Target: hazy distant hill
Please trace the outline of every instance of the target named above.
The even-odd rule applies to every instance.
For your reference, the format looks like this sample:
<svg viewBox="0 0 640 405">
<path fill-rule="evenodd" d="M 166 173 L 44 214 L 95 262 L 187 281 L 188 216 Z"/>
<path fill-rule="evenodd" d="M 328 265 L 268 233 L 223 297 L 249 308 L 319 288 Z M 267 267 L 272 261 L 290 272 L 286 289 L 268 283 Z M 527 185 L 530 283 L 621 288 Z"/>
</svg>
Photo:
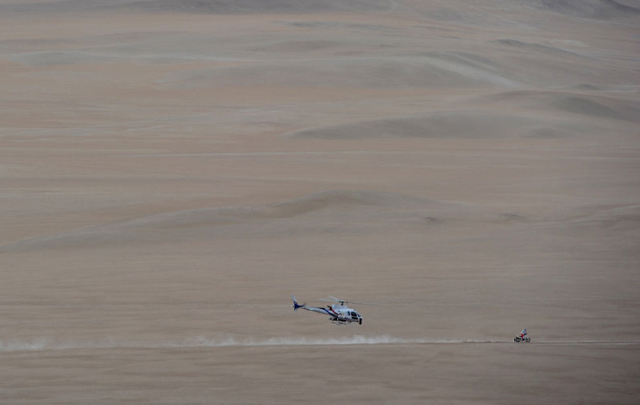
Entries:
<svg viewBox="0 0 640 405">
<path fill-rule="evenodd" d="M 636 0 L 517 0 L 516 2 L 538 8 L 566 15 L 577 17 L 600 19 L 605 19 L 640 15 L 640 1 Z"/>
<path fill-rule="evenodd" d="M 388 9 L 392 3 L 384 0 L 55 0 L 44 2 L 28 2 L 10 1 L 0 6 L 0 10 L 30 13 L 51 12 L 88 11 L 102 10 L 107 11 L 181 12 L 186 13 L 221 14 L 289 13 L 324 12 L 355 12 L 383 10 Z"/>
</svg>

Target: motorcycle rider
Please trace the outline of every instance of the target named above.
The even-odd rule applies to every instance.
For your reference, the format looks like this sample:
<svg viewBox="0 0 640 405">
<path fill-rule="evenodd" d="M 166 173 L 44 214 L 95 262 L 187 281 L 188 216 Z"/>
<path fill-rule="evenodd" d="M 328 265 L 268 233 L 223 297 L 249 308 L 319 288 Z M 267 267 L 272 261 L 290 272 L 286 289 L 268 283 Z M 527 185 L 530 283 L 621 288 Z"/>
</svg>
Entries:
<svg viewBox="0 0 640 405">
<path fill-rule="evenodd" d="M 522 340 L 526 340 L 525 339 L 527 336 L 527 332 L 526 328 L 522 330 L 520 336 Z"/>
</svg>

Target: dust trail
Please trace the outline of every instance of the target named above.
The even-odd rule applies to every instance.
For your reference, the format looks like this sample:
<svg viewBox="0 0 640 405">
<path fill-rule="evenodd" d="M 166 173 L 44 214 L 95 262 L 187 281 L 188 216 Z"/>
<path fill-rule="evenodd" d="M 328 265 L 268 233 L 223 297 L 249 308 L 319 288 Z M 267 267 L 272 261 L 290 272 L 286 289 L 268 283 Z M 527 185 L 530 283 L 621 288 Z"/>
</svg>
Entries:
<svg viewBox="0 0 640 405">
<path fill-rule="evenodd" d="M 30 341 L 18 340 L 0 340 L 0 352 L 41 351 L 54 350 L 136 348 L 147 349 L 177 348 L 238 347 L 285 346 L 321 346 L 344 345 L 387 345 L 398 344 L 402 345 L 421 344 L 454 344 L 477 343 L 501 343 L 497 341 L 481 340 L 444 340 L 399 338 L 387 335 L 373 336 L 366 336 L 356 335 L 351 337 L 327 338 L 283 337 L 274 337 L 263 339 L 250 338 L 222 337 L 214 338 L 202 336 L 183 339 L 179 341 L 151 342 L 120 341 L 112 339 L 94 342 L 69 341 L 65 342 L 59 342 L 44 338 L 35 339 Z"/>
<path fill-rule="evenodd" d="M 31 340 L 26 340 L 12 339 L 6 340 L 0 339 L 0 352 L 44 351 L 51 350 L 93 349 L 131 347 L 144 347 L 141 345 L 133 345 L 129 346 L 119 343 L 113 339 L 109 338 L 96 342 L 69 341 L 61 342 L 57 342 L 47 338 L 38 338 Z"/>
<path fill-rule="evenodd" d="M 374 345 L 397 344 L 452 344 L 475 343 L 499 343 L 495 341 L 457 340 L 410 339 L 398 338 L 387 335 L 375 336 L 371 337 L 355 335 L 351 337 L 337 338 L 309 338 L 299 337 L 295 338 L 281 337 L 276 337 L 263 340 L 245 339 L 238 340 L 231 338 L 221 340 L 202 337 L 185 340 L 179 347 L 209 347 L 232 346 L 314 346 L 337 345 Z"/>
<path fill-rule="evenodd" d="M 0 340 L 0 352 L 30 351 L 46 350 L 48 343 L 46 339 L 37 339 L 30 342 L 26 342 L 13 340 L 6 341 Z"/>
<path fill-rule="evenodd" d="M 107 339 L 95 342 L 84 342 L 76 341 L 58 342 L 43 338 L 28 341 L 14 340 L 0 340 L 0 352 L 54 351 L 67 350 L 100 349 L 164 349 L 234 347 L 296 346 L 329 346 L 352 345 L 356 346 L 375 345 L 456 345 L 479 344 L 515 344 L 509 340 L 483 340 L 400 338 L 387 335 L 373 336 L 365 336 L 355 335 L 351 337 L 331 338 L 276 337 L 264 339 L 226 337 L 212 338 L 203 336 L 188 338 L 177 341 L 152 342 L 119 341 L 114 339 Z M 549 346 L 566 345 L 606 345 L 610 346 L 631 345 L 640 345 L 640 341 L 597 341 L 539 341 L 526 344 L 521 343 L 522 346 L 541 345 Z"/>
</svg>

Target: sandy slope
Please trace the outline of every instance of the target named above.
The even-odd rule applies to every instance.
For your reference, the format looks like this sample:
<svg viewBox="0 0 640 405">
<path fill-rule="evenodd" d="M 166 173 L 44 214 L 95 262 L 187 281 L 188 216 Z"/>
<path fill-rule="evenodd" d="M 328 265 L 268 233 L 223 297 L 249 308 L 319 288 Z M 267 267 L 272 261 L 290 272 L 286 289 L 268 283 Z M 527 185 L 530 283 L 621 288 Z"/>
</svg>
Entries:
<svg viewBox="0 0 640 405">
<path fill-rule="evenodd" d="M 359 0 L 332 1 L 0 0 L 0 297 L 0 398 L 11 404 L 162 403 L 175 404 L 404 403 L 635 403 L 640 391 L 640 295 L 640 203 L 639 2 L 631 0 L 544 1 L 496 0 L 467 1 Z M 333 295 L 371 304 L 355 306 L 364 316 L 363 326 L 335 327 L 320 315 L 291 312 L 289 297 L 294 292 L 302 302 Z M 513 345 L 511 336 L 526 326 L 534 339 L 530 345 Z"/>
</svg>

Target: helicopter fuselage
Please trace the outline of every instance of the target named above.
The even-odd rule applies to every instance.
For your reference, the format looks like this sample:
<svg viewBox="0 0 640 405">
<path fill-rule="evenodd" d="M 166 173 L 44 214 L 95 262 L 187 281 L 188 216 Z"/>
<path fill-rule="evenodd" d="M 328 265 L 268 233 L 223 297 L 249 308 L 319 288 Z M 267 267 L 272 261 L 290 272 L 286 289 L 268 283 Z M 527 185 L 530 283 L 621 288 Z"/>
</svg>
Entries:
<svg viewBox="0 0 640 405">
<path fill-rule="evenodd" d="M 344 301 L 339 301 L 337 303 L 323 307 L 316 307 L 308 306 L 305 304 L 299 304 L 292 295 L 293 303 L 293 308 L 295 312 L 298 309 L 303 309 L 309 311 L 327 315 L 329 316 L 329 320 L 338 325 L 354 323 L 361 325 L 363 320 L 362 316 L 355 310 L 344 305 Z"/>
</svg>

